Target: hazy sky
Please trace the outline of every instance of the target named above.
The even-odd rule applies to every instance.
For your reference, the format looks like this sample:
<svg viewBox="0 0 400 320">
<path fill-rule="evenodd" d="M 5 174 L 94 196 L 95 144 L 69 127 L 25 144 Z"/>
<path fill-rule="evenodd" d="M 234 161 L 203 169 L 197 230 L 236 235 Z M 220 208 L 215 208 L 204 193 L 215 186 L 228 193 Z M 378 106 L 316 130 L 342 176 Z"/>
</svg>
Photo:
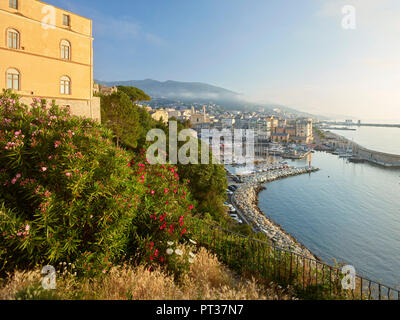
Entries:
<svg viewBox="0 0 400 320">
<path fill-rule="evenodd" d="M 95 78 L 103 80 L 138 80 L 148 78 L 160 80 L 195 81 L 213 84 L 242 93 L 254 100 L 284 104 L 302 110 L 318 114 L 344 114 L 355 118 L 400 121 L 400 0 L 188 0 L 120 0 L 116 1 L 88 0 L 53 0 L 49 3 L 94 19 Z M 342 29 L 343 5 L 353 5 L 356 11 L 356 29 Z"/>
</svg>

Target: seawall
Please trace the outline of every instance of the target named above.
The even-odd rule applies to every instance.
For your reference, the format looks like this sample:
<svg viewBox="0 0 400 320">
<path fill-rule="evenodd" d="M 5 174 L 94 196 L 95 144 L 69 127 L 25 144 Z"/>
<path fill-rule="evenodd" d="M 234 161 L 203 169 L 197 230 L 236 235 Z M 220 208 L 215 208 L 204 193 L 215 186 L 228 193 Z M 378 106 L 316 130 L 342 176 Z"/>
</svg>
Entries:
<svg viewBox="0 0 400 320">
<path fill-rule="evenodd" d="M 330 135 L 334 136 L 339 140 L 343 141 L 347 144 L 352 144 L 353 154 L 363 160 L 369 162 L 379 165 L 387 167 L 400 167 L 400 155 L 386 153 L 373 150 L 364 147 L 344 137 L 334 133 L 329 132 Z"/>
<path fill-rule="evenodd" d="M 253 228 L 265 234 L 272 243 L 278 247 L 288 250 L 315 260 L 320 260 L 314 255 L 298 241 L 284 230 L 282 227 L 266 217 L 264 213 L 258 208 L 258 194 L 263 188 L 264 190 L 263 184 L 276 180 L 292 176 L 313 172 L 319 170 L 314 168 L 287 168 L 289 169 L 276 170 L 265 173 L 258 174 L 254 176 L 249 176 L 239 188 L 235 191 L 233 198 L 234 203 L 245 217 L 248 222 L 250 222 Z"/>
</svg>

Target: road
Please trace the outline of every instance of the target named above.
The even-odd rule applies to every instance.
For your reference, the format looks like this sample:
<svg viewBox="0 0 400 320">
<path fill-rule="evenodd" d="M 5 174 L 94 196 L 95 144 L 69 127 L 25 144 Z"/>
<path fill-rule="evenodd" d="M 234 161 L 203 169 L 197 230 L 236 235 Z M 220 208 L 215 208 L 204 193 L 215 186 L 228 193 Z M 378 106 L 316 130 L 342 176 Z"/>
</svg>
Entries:
<svg viewBox="0 0 400 320">
<path fill-rule="evenodd" d="M 251 226 L 253 230 L 256 233 L 260 231 L 256 229 L 255 229 L 251 223 L 249 223 L 248 218 L 247 220 L 245 216 L 242 212 L 236 205 L 234 199 L 235 192 L 232 193 L 234 194 L 228 195 L 228 201 L 235 209 L 237 214 L 243 222 Z M 240 186 L 240 183 L 235 182 L 232 178 L 231 174 L 227 172 L 227 176 L 228 186 L 234 185 L 236 186 Z"/>
</svg>

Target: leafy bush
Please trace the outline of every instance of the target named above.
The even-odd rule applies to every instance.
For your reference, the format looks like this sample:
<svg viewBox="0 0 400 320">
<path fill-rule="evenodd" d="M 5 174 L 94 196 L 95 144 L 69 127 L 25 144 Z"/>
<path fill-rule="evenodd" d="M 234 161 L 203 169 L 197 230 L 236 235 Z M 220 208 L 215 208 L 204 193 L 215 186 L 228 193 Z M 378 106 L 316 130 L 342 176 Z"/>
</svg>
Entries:
<svg viewBox="0 0 400 320">
<path fill-rule="evenodd" d="M 104 267 L 108 267 L 111 262 L 125 253 L 132 227 L 131 223 L 141 196 L 144 192 L 144 186 L 137 182 L 128 165 L 130 155 L 113 144 L 111 131 L 92 120 L 71 116 L 67 109 L 60 108 L 53 103 L 49 106 L 45 101 L 34 100 L 30 107 L 19 103 L 18 97 L 6 91 L 0 98 L 0 185 L 0 203 L 2 203 L 0 223 L 0 271 L 16 267 L 28 267 L 38 263 L 54 263 L 58 261 L 69 261 L 90 259 L 93 263 L 101 261 Z"/>
<path fill-rule="evenodd" d="M 191 216 L 191 212 L 194 208 L 190 195 L 187 189 L 187 182 L 181 182 L 176 167 L 162 164 L 150 165 L 146 159 L 144 149 L 142 152 L 133 159 L 130 165 L 135 170 L 138 177 L 138 181 L 144 185 L 146 189 L 144 196 L 138 207 L 137 213 L 133 219 L 134 228 L 131 239 L 132 243 L 131 250 L 139 246 L 146 252 L 147 262 L 151 264 L 156 262 L 169 265 L 169 255 L 166 253 L 169 246 L 167 242 L 178 242 L 185 238 L 187 230 L 185 225 L 187 218 Z M 172 270 L 175 270 L 171 264 Z"/>
<path fill-rule="evenodd" d="M 134 155 L 115 146 L 112 131 L 92 120 L 71 116 L 67 109 L 60 108 L 53 103 L 49 106 L 45 101 L 34 100 L 30 107 L 19 103 L 18 97 L 6 91 L 0 98 L 0 183 L 3 187 L 0 191 L 0 270 L 32 267 L 37 264 L 54 264 L 58 262 L 73 262 L 88 275 L 98 274 L 99 269 L 106 273 L 113 263 L 131 257 L 143 259 L 150 263 L 165 263 L 169 261 L 165 252 L 168 241 L 179 241 L 186 233 L 185 220 L 193 208 L 186 184 L 180 181 L 176 168 L 166 165 L 151 165 L 146 161 L 144 149 L 140 154 Z"/>
</svg>

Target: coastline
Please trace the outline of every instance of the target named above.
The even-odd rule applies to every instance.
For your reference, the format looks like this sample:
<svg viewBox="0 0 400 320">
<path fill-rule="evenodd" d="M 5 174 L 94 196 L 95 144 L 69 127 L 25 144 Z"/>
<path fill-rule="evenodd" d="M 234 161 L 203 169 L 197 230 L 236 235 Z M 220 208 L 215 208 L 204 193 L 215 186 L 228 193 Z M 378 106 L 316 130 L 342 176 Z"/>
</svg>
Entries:
<svg viewBox="0 0 400 320">
<path fill-rule="evenodd" d="M 315 168 L 292 168 L 288 169 L 278 170 L 257 175 L 251 178 L 237 189 L 232 198 L 234 203 L 245 217 L 251 224 L 254 229 L 266 235 L 272 244 L 283 249 L 293 251 L 298 254 L 302 255 L 314 260 L 321 261 L 319 257 L 314 254 L 300 242 L 287 232 L 279 225 L 265 215 L 263 211 L 259 207 L 259 200 L 258 196 L 261 191 L 267 189 L 264 185 L 269 182 L 297 175 L 315 172 L 319 170 Z"/>
<path fill-rule="evenodd" d="M 392 154 L 370 149 L 362 146 L 339 134 L 329 131 L 325 130 L 325 134 L 332 137 L 336 139 L 335 146 L 339 143 L 339 144 L 343 144 L 352 145 L 353 155 L 357 157 L 361 160 L 384 167 L 391 168 L 400 168 L 400 155 L 396 154 Z"/>
<path fill-rule="evenodd" d="M 263 185 L 262 185 L 255 189 L 256 195 L 256 200 L 254 204 L 255 205 L 257 209 L 259 214 L 264 216 L 273 224 L 279 228 L 280 232 L 284 233 L 287 236 L 295 243 L 300 247 L 302 251 L 306 252 L 307 256 L 309 256 L 309 255 L 315 260 L 322 262 L 322 259 L 313 253 L 297 239 L 286 231 L 282 226 L 274 221 L 270 218 L 266 216 L 266 214 L 259 206 L 259 193 L 263 191 L 268 189 Z"/>
</svg>

